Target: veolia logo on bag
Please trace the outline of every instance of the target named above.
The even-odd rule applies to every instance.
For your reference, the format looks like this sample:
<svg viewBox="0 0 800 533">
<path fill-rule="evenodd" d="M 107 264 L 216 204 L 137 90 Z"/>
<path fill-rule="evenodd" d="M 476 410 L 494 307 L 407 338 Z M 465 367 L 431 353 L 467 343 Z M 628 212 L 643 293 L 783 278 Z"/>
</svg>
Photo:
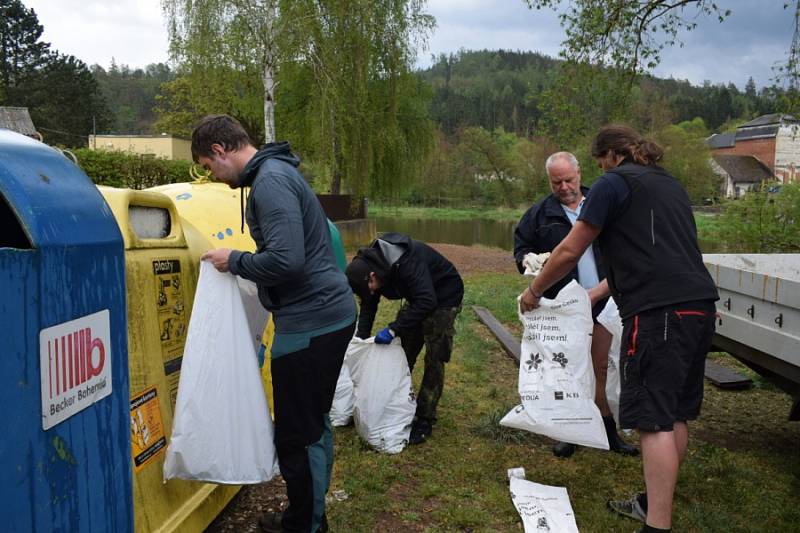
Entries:
<svg viewBox="0 0 800 533">
<path fill-rule="evenodd" d="M 42 424 L 45 431 L 112 393 L 110 327 L 108 309 L 99 312 L 41 330 L 39 335 L 40 347 L 40 364 L 42 408 Z"/>
</svg>

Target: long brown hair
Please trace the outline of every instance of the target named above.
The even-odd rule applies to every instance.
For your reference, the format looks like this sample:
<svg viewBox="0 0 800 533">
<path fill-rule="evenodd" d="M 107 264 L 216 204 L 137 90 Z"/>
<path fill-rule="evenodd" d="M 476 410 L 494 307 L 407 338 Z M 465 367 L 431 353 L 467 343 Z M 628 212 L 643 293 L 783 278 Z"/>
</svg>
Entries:
<svg viewBox="0 0 800 533">
<path fill-rule="evenodd" d="M 622 125 L 609 125 L 600 129 L 592 145 L 592 157 L 602 157 L 610 151 L 618 155 L 622 155 L 641 165 L 653 165 L 657 163 L 663 158 L 664 152 L 660 146 L 651 140 L 644 138 L 632 128 Z"/>
</svg>

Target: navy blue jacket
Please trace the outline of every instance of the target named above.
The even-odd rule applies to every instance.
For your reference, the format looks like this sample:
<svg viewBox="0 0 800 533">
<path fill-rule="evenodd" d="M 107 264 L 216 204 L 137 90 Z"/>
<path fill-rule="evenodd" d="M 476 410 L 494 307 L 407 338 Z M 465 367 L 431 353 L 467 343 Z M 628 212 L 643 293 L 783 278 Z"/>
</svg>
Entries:
<svg viewBox="0 0 800 533">
<path fill-rule="evenodd" d="M 527 210 L 520 220 L 514 232 L 514 256 L 519 272 L 524 273 L 522 261 L 527 253 L 534 253 L 538 254 L 552 251 L 567 235 L 572 228 L 571 224 L 559 201 L 554 194 L 550 194 Z M 577 265 L 570 273 L 543 293 L 546 298 L 553 299 L 563 287 L 573 280 L 578 280 Z M 598 277 L 601 282 L 605 277 L 602 258 L 597 240 L 593 244 L 593 252 L 598 271 Z M 589 188 L 581 186 L 581 190 L 584 196 L 589 195 Z"/>
</svg>

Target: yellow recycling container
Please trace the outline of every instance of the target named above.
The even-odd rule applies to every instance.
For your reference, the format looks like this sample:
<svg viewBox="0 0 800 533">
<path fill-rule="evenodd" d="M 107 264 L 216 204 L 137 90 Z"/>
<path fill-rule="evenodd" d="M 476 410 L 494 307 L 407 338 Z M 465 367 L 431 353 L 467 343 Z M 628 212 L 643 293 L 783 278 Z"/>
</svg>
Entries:
<svg viewBox="0 0 800 533">
<path fill-rule="evenodd" d="M 183 221 L 171 198 L 157 192 L 99 187 L 117 221 L 124 239 L 127 293 L 131 432 L 135 531 L 141 533 L 199 532 L 206 528 L 238 491 L 240 487 L 174 480 L 163 483 L 163 467 L 165 452 L 172 427 L 184 344 L 198 276 L 200 254 L 211 246 L 195 227 Z"/>
<path fill-rule="evenodd" d="M 222 183 L 200 179 L 193 182 L 184 182 L 153 187 L 147 190 L 162 193 L 171 199 L 181 219 L 185 233 L 192 249 L 197 249 L 198 257 L 205 251 L 212 248 L 226 248 L 254 252 L 256 246 L 243 219 L 242 202 L 246 203 L 242 189 L 233 189 Z M 274 333 L 274 324 L 270 317 L 262 336 L 261 342 L 266 347 L 262 375 L 270 411 L 274 414 L 269 354 Z"/>
</svg>

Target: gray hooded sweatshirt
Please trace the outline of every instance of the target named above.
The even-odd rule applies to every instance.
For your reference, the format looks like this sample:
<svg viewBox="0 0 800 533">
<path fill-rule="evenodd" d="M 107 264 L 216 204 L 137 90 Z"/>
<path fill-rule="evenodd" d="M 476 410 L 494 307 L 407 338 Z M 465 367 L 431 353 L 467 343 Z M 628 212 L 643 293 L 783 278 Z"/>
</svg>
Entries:
<svg viewBox="0 0 800 533">
<path fill-rule="evenodd" d="M 290 150 L 289 142 L 267 144 L 250 160 L 241 175 L 240 187 L 251 186 L 251 191 L 247 200 L 246 221 L 257 248 L 255 253 L 233 251 L 229 259 L 230 272 L 257 283 L 260 301 L 273 315 L 277 333 L 300 333 L 326 327 L 356 316 L 355 304 L 347 279 L 342 271 L 337 267 L 326 216 L 315 194 L 298 170 L 299 160 Z"/>
</svg>

